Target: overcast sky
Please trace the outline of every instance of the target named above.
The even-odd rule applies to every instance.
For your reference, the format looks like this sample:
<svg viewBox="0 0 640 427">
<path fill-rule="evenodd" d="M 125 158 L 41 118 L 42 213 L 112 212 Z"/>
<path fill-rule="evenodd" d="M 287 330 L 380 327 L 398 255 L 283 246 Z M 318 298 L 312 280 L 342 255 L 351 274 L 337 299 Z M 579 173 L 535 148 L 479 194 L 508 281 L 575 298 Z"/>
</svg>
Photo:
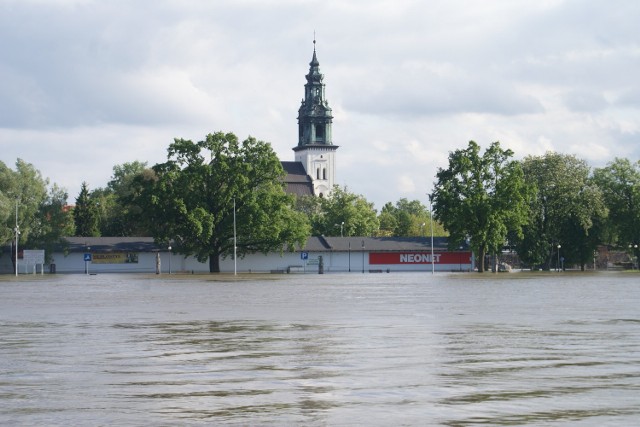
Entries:
<svg viewBox="0 0 640 427">
<path fill-rule="evenodd" d="M 636 0 L 421 0 L 122 0 L 0 0 L 0 160 L 13 168 L 17 157 L 31 163 L 46 177 L 69 190 L 69 202 L 74 203 L 83 180 L 93 189 L 107 185 L 113 166 L 139 159 L 151 165 L 166 160 L 166 149 L 175 137 L 201 141 L 207 133 L 223 130 L 268 141 L 282 160 L 293 160 L 297 136 L 297 114 L 313 50 L 314 30 L 321 72 L 325 75 L 326 95 L 334 114 L 333 139 L 337 146 L 337 183 L 367 198 L 378 209 L 401 198 L 420 199 L 425 205 L 439 167 L 446 168 L 448 153 L 474 140 L 485 149 L 493 140 L 514 151 L 517 158 L 554 151 L 575 155 L 597 168 L 618 157 L 640 160 L 640 2 Z"/>
</svg>

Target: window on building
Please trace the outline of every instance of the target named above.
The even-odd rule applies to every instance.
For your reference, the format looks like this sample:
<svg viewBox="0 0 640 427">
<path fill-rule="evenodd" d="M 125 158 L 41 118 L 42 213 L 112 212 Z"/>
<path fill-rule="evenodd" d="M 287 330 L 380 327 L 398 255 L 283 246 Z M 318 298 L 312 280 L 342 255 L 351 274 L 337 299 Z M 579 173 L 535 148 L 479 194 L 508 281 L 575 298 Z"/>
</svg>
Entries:
<svg viewBox="0 0 640 427">
<path fill-rule="evenodd" d="M 323 180 L 326 180 L 327 179 L 326 168 L 323 168 Z"/>
<path fill-rule="evenodd" d="M 317 124 L 319 125 L 316 125 L 316 140 L 320 140 L 324 139 L 325 133 L 325 126 L 321 124 Z"/>
<path fill-rule="evenodd" d="M 319 181 L 320 177 L 320 169 L 318 166 L 317 171 L 317 178 Z"/>
</svg>

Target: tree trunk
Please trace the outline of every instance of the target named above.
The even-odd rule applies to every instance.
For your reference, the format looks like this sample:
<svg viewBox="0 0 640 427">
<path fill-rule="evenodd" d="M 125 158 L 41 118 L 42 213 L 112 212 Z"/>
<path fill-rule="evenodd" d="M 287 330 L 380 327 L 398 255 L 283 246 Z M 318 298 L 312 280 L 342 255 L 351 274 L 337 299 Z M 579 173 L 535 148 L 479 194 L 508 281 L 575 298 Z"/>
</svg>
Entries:
<svg viewBox="0 0 640 427">
<path fill-rule="evenodd" d="M 479 249 L 478 258 L 477 257 L 478 272 L 481 273 L 485 272 L 485 262 L 486 250 L 482 249 Z"/>
<path fill-rule="evenodd" d="M 216 252 L 211 252 L 209 256 L 209 265 L 210 273 L 220 273 L 220 258 L 218 253 Z"/>
</svg>

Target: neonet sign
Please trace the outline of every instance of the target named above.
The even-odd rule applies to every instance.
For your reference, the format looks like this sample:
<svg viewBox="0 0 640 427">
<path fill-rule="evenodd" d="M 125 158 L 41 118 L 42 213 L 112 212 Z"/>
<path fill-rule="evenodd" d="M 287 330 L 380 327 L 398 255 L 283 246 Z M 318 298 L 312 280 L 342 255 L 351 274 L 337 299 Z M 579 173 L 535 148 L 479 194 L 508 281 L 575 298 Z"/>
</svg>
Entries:
<svg viewBox="0 0 640 427">
<path fill-rule="evenodd" d="M 400 252 L 396 253 L 369 253 L 369 265 L 383 264 L 386 265 L 411 264 L 432 264 L 432 256 L 430 252 Z M 471 264 L 471 252 L 465 252 L 433 252 L 433 264 Z"/>
</svg>

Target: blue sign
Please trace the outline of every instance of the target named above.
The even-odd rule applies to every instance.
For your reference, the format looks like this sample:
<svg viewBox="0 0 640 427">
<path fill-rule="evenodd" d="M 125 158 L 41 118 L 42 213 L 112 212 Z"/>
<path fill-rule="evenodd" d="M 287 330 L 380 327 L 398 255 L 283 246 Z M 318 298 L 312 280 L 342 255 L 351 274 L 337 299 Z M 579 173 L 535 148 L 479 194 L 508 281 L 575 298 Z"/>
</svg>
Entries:
<svg viewBox="0 0 640 427">
<path fill-rule="evenodd" d="M 308 254 L 309 256 L 308 252 L 301 252 L 301 259 L 303 260 L 307 260 L 308 258 Z"/>
<path fill-rule="evenodd" d="M 85 263 L 87 261 L 92 261 L 92 254 L 90 253 L 85 253 L 84 255 L 84 259 Z"/>
</svg>

